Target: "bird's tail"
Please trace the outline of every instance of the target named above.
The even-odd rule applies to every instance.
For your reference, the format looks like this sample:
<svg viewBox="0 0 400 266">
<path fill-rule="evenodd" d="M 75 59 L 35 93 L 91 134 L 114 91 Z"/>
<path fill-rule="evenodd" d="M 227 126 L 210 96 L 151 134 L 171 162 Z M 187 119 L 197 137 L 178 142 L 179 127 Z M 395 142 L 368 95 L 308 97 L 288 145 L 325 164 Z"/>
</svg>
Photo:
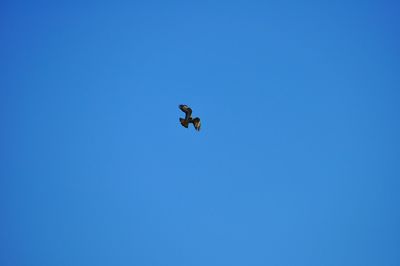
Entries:
<svg viewBox="0 0 400 266">
<path fill-rule="evenodd" d="M 180 121 L 181 125 L 185 127 L 186 128 L 188 128 L 188 121 L 182 118 L 180 118 Z"/>
</svg>

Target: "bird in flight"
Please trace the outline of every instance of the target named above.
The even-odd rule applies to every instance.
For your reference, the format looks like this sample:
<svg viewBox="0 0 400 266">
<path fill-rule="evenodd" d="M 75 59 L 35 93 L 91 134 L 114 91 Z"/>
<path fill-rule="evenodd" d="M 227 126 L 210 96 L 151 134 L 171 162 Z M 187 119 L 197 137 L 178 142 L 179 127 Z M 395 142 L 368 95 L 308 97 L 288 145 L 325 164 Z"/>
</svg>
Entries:
<svg viewBox="0 0 400 266">
<path fill-rule="evenodd" d="M 179 105 L 180 110 L 182 110 L 185 114 L 185 118 L 180 118 L 180 124 L 186 128 L 188 128 L 189 123 L 193 123 L 194 126 L 197 131 L 200 131 L 201 124 L 200 122 L 200 118 L 196 117 L 194 118 L 193 119 L 191 115 L 192 113 L 192 109 L 186 105 Z"/>
</svg>

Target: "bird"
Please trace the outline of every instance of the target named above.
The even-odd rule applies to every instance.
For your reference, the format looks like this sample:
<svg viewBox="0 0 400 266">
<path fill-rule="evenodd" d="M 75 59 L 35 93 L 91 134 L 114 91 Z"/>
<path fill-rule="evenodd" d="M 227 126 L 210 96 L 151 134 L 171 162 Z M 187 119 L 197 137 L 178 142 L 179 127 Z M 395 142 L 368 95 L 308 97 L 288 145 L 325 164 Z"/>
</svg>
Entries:
<svg viewBox="0 0 400 266">
<path fill-rule="evenodd" d="M 186 105 L 180 104 L 182 105 L 179 105 L 180 110 L 184 112 L 185 114 L 185 118 L 180 118 L 180 122 L 183 127 L 188 128 L 189 123 L 193 123 L 194 127 L 197 131 L 200 131 L 201 125 L 200 118 L 198 117 L 192 118 L 191 113 L 192 115 L 192 109 Z"/>
</svg>

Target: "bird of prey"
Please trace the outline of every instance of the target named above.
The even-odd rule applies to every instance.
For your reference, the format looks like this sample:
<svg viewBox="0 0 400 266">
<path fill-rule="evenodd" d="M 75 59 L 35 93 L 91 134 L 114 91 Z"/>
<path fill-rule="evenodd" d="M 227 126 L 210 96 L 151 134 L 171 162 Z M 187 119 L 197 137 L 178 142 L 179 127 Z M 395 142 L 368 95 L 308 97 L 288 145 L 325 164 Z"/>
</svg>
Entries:
<svg viewBox="0 0 400 266">
<path fill-rule="evenodd" d="M 185 114 L 185 118 L 180 118 L 180 124 L 186 128 L 188 128 L 189 123 L 193 123 L 194 126 L 197 131 L 199 131 L 201 126 L 200 119 L 199 117 L 192 118 L 191 113 L 192 115 L 192 109 L 186 105 L 179 105 L 180 110 L 182 110 Z"/>
</svg>

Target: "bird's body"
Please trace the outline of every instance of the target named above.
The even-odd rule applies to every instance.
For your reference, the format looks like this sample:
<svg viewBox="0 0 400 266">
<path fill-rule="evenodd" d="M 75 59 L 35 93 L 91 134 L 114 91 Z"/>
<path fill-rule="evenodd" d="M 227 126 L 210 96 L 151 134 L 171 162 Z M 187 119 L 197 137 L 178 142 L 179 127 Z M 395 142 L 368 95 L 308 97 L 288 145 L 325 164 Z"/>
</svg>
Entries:
<svg viewBox="0 0 400 266">
<path fill-rule="evenodd" d="M 179 107 L 185 114 L 185 118 L 180 118 L 180 122 L 183 127 L 188 128 L 189 124 L 192 123 L 197 131 L 199 131 L 201 127 L 200 118 L 196 117 L 194 118 L 193 119 L 191 115 L 192 113 L 192 109 L 186 105 L 179 105 Z"/>
</svg>

